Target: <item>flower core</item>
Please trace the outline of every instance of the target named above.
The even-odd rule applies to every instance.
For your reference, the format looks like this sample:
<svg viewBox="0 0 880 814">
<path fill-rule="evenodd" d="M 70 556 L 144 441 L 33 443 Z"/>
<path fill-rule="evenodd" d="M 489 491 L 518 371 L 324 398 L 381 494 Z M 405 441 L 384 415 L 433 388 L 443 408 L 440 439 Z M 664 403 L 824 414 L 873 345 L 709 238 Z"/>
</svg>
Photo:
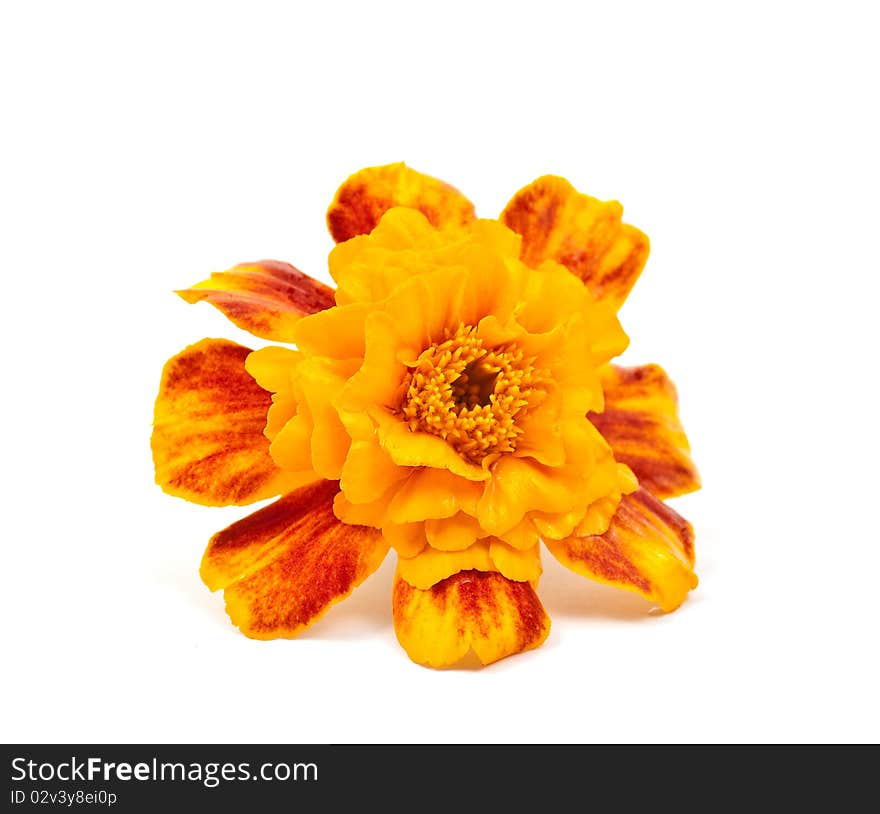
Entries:
<svg viewBox="0 0 880 814">
<path fill-rule="evenodd" d="M 461 324 L 454 332 L 447 329 L 445 341 L 433 344 L 421 353 L 404 382 L 405 393 L 401 410 L 410 430 L 430 433 L 443 439 L 464 459 L 473 464 L 482 463 L 487 457 L 512 452 L 522 431 L 516 420 L 544 399 L 546 392 L 542 385 L 545 380 L 545 373 L 534 366 L 535 358 L 526 356 L 514 342 L 488 349 L 474 326 Z"/>
</svg>

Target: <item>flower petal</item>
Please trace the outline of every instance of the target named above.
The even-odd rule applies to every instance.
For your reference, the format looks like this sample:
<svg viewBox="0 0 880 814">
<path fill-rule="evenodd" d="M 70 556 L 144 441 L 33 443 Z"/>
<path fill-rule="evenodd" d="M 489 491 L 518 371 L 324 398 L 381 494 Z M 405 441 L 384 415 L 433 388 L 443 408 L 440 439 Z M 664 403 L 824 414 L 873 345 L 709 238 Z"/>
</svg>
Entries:
<svg viewBox="0 0 880 814">
<path fill-rule="evenodd" d="M 265 260 L 238 265 L 226 271 L 212 273 L 209 279 L 177 292 L 187 302 L 194 303 L 204 300 L 215 306 L 237 326 L 259 337 L 275 341 L 292 342 L 294 327 L 301 317 L 332 307 L 335 303 L 333 289 L 303 273 L 290 264 L 280 261 Z"/>
<path fill-rule="evenodd" d="M 447 518 L 425 520 L 424 529 L 428 541 L 433 548 L 443 551 L 459 551 L 467 548 L 473 544 L 481 534 L 481 529 L 478 521 L 473 517 L 461 512 Z"/>
<path fill-rule="evenodd" d="M 389 545 L 394 548 L 400 558 L 413 558 L 427 546 L 427 540 L 423 521 L 403 524 L 385 524 L 382 528 L 382 532 Z"/>
<path fill-rule="evenodd" d="M 321 481 L 297 490 L 214 535 L 204 555 L 200 572 L 203 580 L 212 591 L 224 587 L 227 611 L 235 625 L 251 638 L 266 639 L 295 636 L 325 613 L 331 605 L 345 597 L 381 564 L 389 548 L 377 530 L 340 523 L 333 514 L 332 504 L 339 485 L 332 481 Z"/>
<path fill-rule="evenodd" d="M 523 237 L 522 260 L 536 268 L 547 258 L 559 262 L 581 279 L 596 299 L 606 301 L 617 308 L 622 304 L 644 267 L 649 251 L 649 240 L 642 232 L 622 222 L 622 206 L 616 201 L 604 202 L 577 192 L 565 179 L 554 176 L 543 176 L 515 194 L 502 213 L 501 221 Z"/>
<path fill-rule="evenodd" d="M 513 528 L 499 537 L 502 541 L 515 548 L 521 550 L 528 549 L 537 544 L 540 540 L 539 534 L 531 518 L 527 516 L 518 524 Z"/>
<path fill-rule="evenodd" d="M 488 664 L 504 657 L 539 646 L 549 634 L 550 620 L 529 582 L 512 582 L 496 572 L 461 571 L 426 590 L 411 587 L 403 578 L 396 577 L 393 596 L 393 617 L 398 640 L 414 662 L 433 667 L 449 666 L 458 662 L 472 649 L 483 664 Z"/>
<path fill-rule="evenodd" d="M 540 547 L 537 543 L 529 549 L 517 549 L 496 538 L 490 538 L 490 557 L 494 566 L 498 571 L 509 579 L 537 584 L 542 572 L 542 567 L 540 557 Z"/>
<path fill-rule="evenodd" d="M 387 453 L 379 445 L 375 439 L 353 441 L 342 468 L 341 479 L 341 488 L 347 499 L 353 503 L 368 503 L 378 500 L 395 484 L 409 476 L 410 470 L 404 467 L 396 466 Z"/>
<path fill-rule="evenodd" d="M 269 442 L 263 433 L 272 396 L 245 371 L 245 360 L 251 350 L 233 342 L 217 339 L 206 339 L 185 349 L 165 365 L 155 406 L 154 425 L 151 443 L 157 483 L 168 493 L 205 505 L 241 505 L 274 496 L 306 482 L 307 476 L 281 472 L 269 455 Z"/>
<path fill-rule="evenodd" d="M 459 572 L 472 570 L 483 571 L 495 571 L 500 569 L 492 562 L 489 539 L 478 541 L 466 549 L 458 551 L 443 551 L 427 546 L 416 556 L 409 558 L 399 556 L 397 574 L 410 585 L 423 590 L 427 590 L 439 582 Z"/>
<path fill-rule="evenodd" d="M 276 393 L 292 389 L 293 375 L 296 367 L 302 359 L 302 354 L 289 348 L 276 346 L 269 346 L 264 348 L 254 351 L 247 357 L 245 365 L 247 371 L 264 390 Z"/>
<path fill-rule="evenodd" d="M 294 371 L 302 357 L 297 351 L 277 346 L 270 346 L 250 353 L 245 362 L 246 370 L 262 388 L 272 393 L 272 404 L 268 412 L 264 434 L 272 442 L 288 421 L 296 415 L 299 403 L 294 390 Z"/>
<path fill-rule="evenodd" d="M 296 327 L 293 340 L 302 351 L 312 356 L 324 356 L 339 360 L 363 358 L 365 337 L 365 321 L 369 312 L 369 306 L 363 302 L 346 305 L 341 305 L 310 316 L 301 320 Z"/>
<path fill-rule="evenodd" d="M 692 527 L 681 516 L 643 489 L 624 495 L 607 531 L 599 536 L 571 537 L 561 540 L 544 539 L 552 554 L 571 570 L 601 582 L 636 592 L 655 602 L 665 611 L 672 611 L 683 602 L 688 592 L 697 585 L 697 578 L 692 569 L 694 560 Z"/>
<path fill-rule="evenodd" d="M 417 172 L 401 162 L 388 165 L 366 168 L 349 177 L 338 190 L 327 214 L 328 229 L 337 243 L 371 232 L 386 210 L 396 206 L 404 206 L 420 210 L 433 225 L 438 227 L 450 224 L 466 224 L 475 218 L 473 204 L 453 187 L 433 177 Z"/>
<path fill-rule="evenodd" d="M 590 413 L 589 418 L 610 444 L 616 459 L 628 465 L 634 472 L 642 486 L 661 499 L 685 494 L 700 488 L 699 475 L 691 459 L 689 444 L 678 417 L 676 389 L 666 373 L 657 364 L 628 368 L 608 366 L 603 370 L 602 381 L 605 397 L 605 410 L 600 413 Z"/>
<path fill-rule="evenodd" d="M 468 463 L 445 441 L 437 436 L 420 431 L 414 432 L 398 417 L 386 409 L 370 409 L 370 414 L 377 424 L 377 434 L 381 445 L 388 453 L 396 464 L 400 466 L 431 468 L 449 473 L 474 482 L 490 480 L 490 474 L 480 466 Z"/>
<path fill-rule="evenodd" d="M 477 516 L 483 529 L 492 535 L 502 536 L 520 523 L 527 511 L 564 512 L 570 509 L 573 498 L 566 482 L 556 471 L 531 460 L 505 456 L 498 461 L 494 468 L 492 478 L 486 486 L 477 505 Z"/>
<path fill-rule="evenodd" d="M 406 481 L 398 487 L 390 503 L 386 521 L 394 523 L 406 523 L 429 519 L 437 519 L 454 516 L 460 509 L 471 515 L 475 514 L 477 501 L 482 490 L 481 485 L 457 476 L 446 470 L 423 467 L 411 470 Z"/>
</svg>

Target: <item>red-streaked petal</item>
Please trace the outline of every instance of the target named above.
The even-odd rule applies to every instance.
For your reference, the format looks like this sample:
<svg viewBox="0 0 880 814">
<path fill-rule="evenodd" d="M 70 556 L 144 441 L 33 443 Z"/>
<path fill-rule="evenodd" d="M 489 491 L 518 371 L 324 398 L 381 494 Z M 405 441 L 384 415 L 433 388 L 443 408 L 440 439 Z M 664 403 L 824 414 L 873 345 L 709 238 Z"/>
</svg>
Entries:
<svg viewBox="0 0 880 814">
<path fill-rule="evenodd" d="M 473 204 L 456 189 L 442 181 L 414 170 L 400 162 L 388 165 L 366 168 L 350 176 L 339 188 L 327 214 L 328 229 L 338 244 L 358 235 L 371 233 L 384 213 L 397 205 L 420 210 L 434 226 L 465 224 L 475 219 Z"/>
<path fill-rule="evenodd" d="M 661 499 L 685 494 L 700 488 L 700 478 L 691 457 L 689 443 L 679 420 L 676 389 L 666 373 L 657 364 L 627 368 L 609 365 L 602 372 L 602 382 L 605 398 L 605 410 L 601 413 L 590 413 L 588 417 L 612 447 L 616 459 L 632 469 L 642 486 Z"/>
<path fill-rule="evenodd" d="M 304 482 L 302 475 L 291 475 L 280 470 L 269 455 L 269 442 L 263 433 L 272 395 L 261 388 L 245 369 L 245 360 L 251 350 L 228 340 L 206 339 L 187 348 L 167 362 L 164 368 L 155 407 L 151 444 L 157 483 L 168 493 L 204 505 L 242 505 L 277 495 Z"/>
<path fill-rule="evenodd" d="M 471 570 L 459 572 L 425 590 L 415 588 L 396 575 L 393 596 L 393 615 L 397 638 L 411 659 L 420 664 L 435 667 L 451 666 L 461 660 L 471 648 L 483 664 L 539 646 L 549 634 L 550 620 L 529 582 L 515 582 L 497 573 Z"/>
<path fill-rule="evenodd" d="M 692 527 L 681 516 L 642 488 L 632 494 L 624 495 L 607 531 L 603 535 L 582 537 L 573 536 L 558 541 L 546 538 L 545 543 L 552 554 L 571 570 L 601 582 L 639 593 L 657 604 L 665 611 L 672 611 L 683 602 L 690 590 L 697 586 L 697 578 L 693 571 L 694 554 Z"/>
<path fill-rule="evenodd" d="M 301 317 L 330 308 L 335 304 L 333 289 L 321 282 L 310 277 L 289 264 L 281 261 L 264 260 L 238 265 L 226 271 L 212 273 L 209 279 L 177 292 L 187 302 L 194 303 L 204 300 L 215 306 L 237 326 L 261 338 L 290 343 L 294 341 L 293 333 L 294 327 Z"/>
<path fill-rule="evenodd" d="M 649 239 L 637 229 L 622 222 L 622 206 L 616 201 L 605 202 L 577 192 L 566 179 L 554 176 L 544 176 L 517 192 L 501 214 L 501 221 L 523 237 L 522 259 L 535 269 L 547 259 L 560 263 L 581 279 L 596 299 L 606 301 L 617 309 L 622 304 L 643 269 L 649 253 Z"/>
<path fill-rule="evenodd" d="M 332 481 L 321 481 L 296 490 L 213 536 L 205 553 L 200 574 L 210 590 L 225 589 L 226 608 L 232 622 L 252 639 L 293 638 L 324 614 L 332 605 L 345 597 L 380 565 L 389 548 L 379 530 L 341 523 L 333 514 L 332 505 L 339 483 Z"/>
</svg>

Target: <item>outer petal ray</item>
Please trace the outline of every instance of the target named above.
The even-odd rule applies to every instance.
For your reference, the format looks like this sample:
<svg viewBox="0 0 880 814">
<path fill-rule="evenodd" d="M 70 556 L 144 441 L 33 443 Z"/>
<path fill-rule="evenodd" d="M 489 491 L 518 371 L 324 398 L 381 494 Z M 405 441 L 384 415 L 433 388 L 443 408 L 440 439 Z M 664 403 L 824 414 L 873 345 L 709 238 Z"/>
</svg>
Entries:
<svg viewBox="0 0 880 814">
<path fill-rule="evenodd" d="M 605 397 L 605 410 L 600 413 L 590 413 L 589 418 L 610 444 L 617 460 L 626 464 L 632 469 L 642 486 L 661 499 L 691 492 L 700 487 L 700 479 L 690 455 L 689 443 L 679 420 L 675 387 L 664 371 L 657 364 L 630 368 L 607 366 L 601 375 Z"/>
<path fill-rule="evenodd" d="M 226 340 L 206 339 L 187 348 L 167 362 L 163 371 L 155 407 L 153 432 L 151 442 L 157 482 L 167 493 L 204 505 L 241 505 L 274 496 L 303 483 L 304 476 L 281 472 L 269 455 L 269 442 L 263 433 L 271 398 L 244 369 L 250 349 Z"/>
<path fill-rule="evenodd" d="M 488 664 L 504 657 L 539 646 L 549 634 L 550 621 L 531 585 L 526 582 L 513 582 L 496 572 L 460 571 L 426 590 L 411 587 L 404 579 L 396 576 L 393 597 L 393 615 L 397 638 L 413 661 L 433 667 L 449 666 L 458 662 L 472 649 L 483 664 Z"/>
<path fill-rule="evenodd" d="M 693 534 L 690 524 L 669 507 L 659 501 L 642 488 L 632 494 L 624 495 L 607 531 L 602 535 L 581 537 L 573 536 L 560 540 L 545 539 L 545 543 L 553 555 L 573 571 L 601 582 L 636 592 L 655 602 L 666 612 L 677 608 L 697 584 L 697 578 L 693 571 Z"/>
<path fill-rule="evenodd" d="M 560 263 L 581 279 L 596 299 L 606 301 L 617 309 L 622 304 L 644 267 L 649 251 L 649 240 L 642 232 L 622 222 L 622 206 L 616 201 L 604 202 L 577 192 L 565 179 L 555 176 L 543 176 L 515 194 L 502 213 L 501 221 L 523 237 L 522 259 L 535 268 L 548 258 Z"/>
<path fill-rule="evenodd" d="M 275 341 L 294 342 L 293 329 L 301 317 L 327 309 L 335 305 L 333 289 L 301 272 L 288 263 L 268 260 L 238 265 L 227 271 L 212 273 L 209 279 L 176 293 L 190 303 L 207 301 L 216 307 L 239 327 L 259 337 Z"/>
<path fill-rule="evenodd" d="M 339 188 L 327 214 L 328 229 L 337 243 L 371 232 L 386 211 L 396 206 L 403 206 L 420 210 L 434 226 L 469 223 L 475 218 L 473 204 L 455 188 L 435 178 L 415 171 L 402 163 L 366 168 L 349 177 Z"/>
<path fill-rule="evenodd" d="M 339 484 L 333 481 L 321 481 L 295 491 L 216 534 L 211 540 L 203 558 L 200 575 L 211 590 L 224 588 L 227 610 L 234 624 L 252 639 L 292 638 L 320 617 L 332 605 L 345 597 L 379 566 L 389 547 L 378 530 L 341 523 L 333 514 L 332 505 Z"/>
</svg>

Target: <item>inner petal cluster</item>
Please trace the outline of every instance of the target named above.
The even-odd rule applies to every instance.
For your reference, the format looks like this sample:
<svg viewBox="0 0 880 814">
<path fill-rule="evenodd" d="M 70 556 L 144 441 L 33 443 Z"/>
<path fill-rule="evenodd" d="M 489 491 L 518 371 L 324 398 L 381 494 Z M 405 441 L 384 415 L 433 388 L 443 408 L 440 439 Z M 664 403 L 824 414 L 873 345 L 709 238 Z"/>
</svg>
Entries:
<svg viewBox="0 0 880 814">
<path fill-rule="evenodd" d="M 471 463 L 480 464 L 488 457 L 512 452 L 522 431 L 517 421 L 545 398 L 546 373 L 535 367 L 535 357 L 527 357 L 515 342 L 487 349 L 475 326 L 460 324 L 456 330 L 447 329 L 445 341 L 431 345 L 421 353 L 405 381 L 401 412 L 410 430 L 425 432 L 438 436 L 452 446 L 461 457 Z"/>
</svg>

